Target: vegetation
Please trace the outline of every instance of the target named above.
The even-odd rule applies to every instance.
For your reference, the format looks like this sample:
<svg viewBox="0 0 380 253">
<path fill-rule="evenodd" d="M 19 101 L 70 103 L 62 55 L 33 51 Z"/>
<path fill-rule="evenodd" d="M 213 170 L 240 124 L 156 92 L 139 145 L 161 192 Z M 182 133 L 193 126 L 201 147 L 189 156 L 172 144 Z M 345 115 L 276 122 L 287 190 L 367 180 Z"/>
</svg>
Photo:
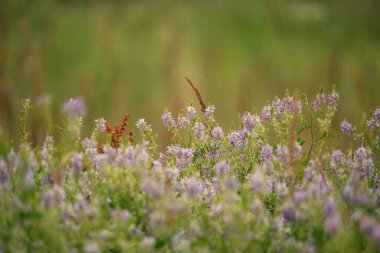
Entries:
<svg viewBox="0 0 380 253">
<path fill-rule="evenodd" d="M 104 119 L 97 119 L 90 138 L 81 136 L 82 120 L 87 111 L 83 99 L 68 99 L 62 108 L 65 125 L 60 138 L 56 139 L 48 135 L 41 147 L 32 147 L 26 124 L 32 101 L 28 99 L 23 101 L 20 116 L 21 146 L 7 144 L 0 159 L 0 251 L 5 252 L 282 252 L 377 252 L 380 247 L 379 181 L 380 141 L 380 107 L 371 111 L 363 125 L 354 125 L 346 121 L 340 124 L 341 132 L 331 131 L 331 124 L 338 109 L 339 95 L 334 89 L 329 94 L 322 90 L 312 101 L 304 95 L 297 97 L 287 94 L 270 102 L 258 113 L 244 112 L 238 125 L 227 130 L 220 127 L 214 117 L 215 107 L 204 103 L 200 94 L 201 114 L 194 105 L 186 106 L 175 118 L 167 109 L 162 116 L 162 121 L 170 135 L 164 150 L 157 148 L 155 132 L 144 118 L 135 122 L 140 135 L 134 135 L 128 130 L 129 118 L 126 114 L 119 126 L 113 127 Z M 344 149 L 336 149 L 332 141 L 341 138 L 347 144 Z"/>
</svg>

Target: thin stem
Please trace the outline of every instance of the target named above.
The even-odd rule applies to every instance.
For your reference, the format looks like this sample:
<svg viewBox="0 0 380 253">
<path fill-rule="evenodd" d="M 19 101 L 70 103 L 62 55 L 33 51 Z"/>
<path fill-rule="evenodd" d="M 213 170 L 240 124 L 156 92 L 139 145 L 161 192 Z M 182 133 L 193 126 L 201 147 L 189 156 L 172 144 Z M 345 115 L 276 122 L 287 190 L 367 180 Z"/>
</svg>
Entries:
<svg viewBox="0 0 380 253">
<path fill-rule="evenodd" d="M 311 144 L 307 159 L 306 166 L 309 162 L 312 150 L 314 145 L 314 141 L 313 126 L 313 119 L 311 114 L 310 116 L 310 124 L 311 140 Z"/>
</svg>

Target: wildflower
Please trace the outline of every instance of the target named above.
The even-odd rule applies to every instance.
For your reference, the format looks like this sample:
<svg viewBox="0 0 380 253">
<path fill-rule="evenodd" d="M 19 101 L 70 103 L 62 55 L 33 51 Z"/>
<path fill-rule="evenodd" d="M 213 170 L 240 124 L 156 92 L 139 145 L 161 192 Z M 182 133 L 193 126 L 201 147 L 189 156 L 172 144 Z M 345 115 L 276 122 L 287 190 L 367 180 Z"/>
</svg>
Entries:
<svg viewBox="0 0 380 253">
<path fill-rule="evenodd" d="M 265 180 L 264 176 L 261 172 L 257 171 L 255 173 L 250 176 L 250 188 L 252 191 L 260 193 L 265 194 L 269 192 L 269 188 L 266 181 Z"/>
<path fill-rule="evenodd" d="M 75 98 L 77 99 L 70 98 L 69 100 L 65 101 L 65 102 L 62 108 L 62 112 L 66 114 L 71 117 L 82 117 L 86 114 L 87 110 L 83 100 L 82 98 Z"/>
<path fill-rule="evenodd" d="M 195 152 L 193 149 L 183 148 L 181 150 L 181 166 L 184 167 L 191 163 L 192 161 L 193 156 Z"/>
<path fill-rule="evenodd" d="M 160 199 L 164 192 L 164 190 L 161 184 L 155 180 L 149 178 L 149 175 L 144 175 L 142 179 L 141 186 L 141 188 L 150 198 L 155 199 Z"/>
<path fill-rule="evenodd" d="M 44 193 L 43 193 L 41 201 L 42 201 L 42 206 L 46 209 L 52 208 L 55 206 L 56 206 L 61 203 L 64 199 L 64 193 L 62 189 L 57 186 L 55 186 L 51 189 L 50 189 Z"/>
<path fill-rule="evenodd" d="M 218 150 L 213 150 L 208 153 L 208 157 L 210 160 L 217 159 L 219 156 L 218 152 L 216 151 Z"/>
<path fill-rule="evenodd" d="M 332 93 L 328 95 L 328 105 L 333 108 L 335 108 L 339 105 L 338 104 L 340 97 L 338 93 L 334 91 Z"/>
<path fill-rule="evenodd" d="M 261 158 L 263 159 L 264 163 L 267 163 L 274 158 L 273 151 L 273 147 L 269 146 L 263 146 L 261 150 Z"/>
<path fill-rule="evenodd" d="M 289 150 L 287 146 L 285 146 L 281 145 L 277 147 L 277 156 L 279 160 L 280 161 L 284 164 L 288 163 L 290 159 L 289 157 L 290 155 Z"/>
<path fill-rule="evenodd" d="M 380 108 L 377 108 L 373 113 L 372 117 L 367 122 L 368 127 L 372 130 L 379 129 L 380 127 Z"/>
<path fill-rule="evenodd" d="M 95 120 L 96 126 L 96 131 L 99 132 L 105 132 L 106 130 L 106 122 L 107 124 L 106 120 L 102 119 L 104 118 L 100 118 Z"/>
<path fill-rule="evenodd" d="M 313 109 L 314 111 L 318 111 L 321 105 L 326 103 L 326 95 L 323 93 L 319 94 L 318 94 L 315 101 L 313 103 Z"/>
<path fill-rule="evenodd" d="M 82 161 L 83 157 L 82 153 L 76 153 L 76 155 L 75 153 L 71 159 L 72 164 L 73 168 L 73 172 L 76 174 L 77 174 L 81 171 L 82 167 Z"/>
<path fill-rule="evenodd" d="M 196 115 L 196 111 L 195 107 L 191 106 L 187 106 L 186 109 L 186 117 L 190 120 L 194 119 Z"/>
<path fill-rule="evenodd" d="M 333 167 L 337 167 L 338 165 L 343 163 L 344 162 L 344 158 L 343 154 L 341 150 L 334 150 L 332 153 L 332 163 Z"/>
<path fill-rule="evenodd" d="M 213 116 L 215 109 L 216 108 L 212 105 L 210 105 L 206 107 L 205 112 L 205 116 L 206 120 L 213 120 Z"/>
<path fill-rule="evenodd" d="M 240 150 L 245 147 L 248 146 L 248 137 L 247 139 L 245 132 L 242 130 L 238 130 L 240 131 L 235 131 L 230 133 L 228 136 L 229 142 L 231 146 L 232 147 L 238 149 L 236 150 Z"/>
<path fill-rule="evenodd" d="M 136 124 L 136 126 L 140 133 L 147 132 L 145 131 L 150 131 L 151 129 L 151 128 L 145 120 L 146 119 L 139 119 Z"/>
<path fill-rule="evenodd" d="M 195 123 L 195 124 L 193 128 L 194 134 L 195 139 L 200 140 L 202 140 L 204 136 L 204 132 L 205 128 L 204 124 L 200 122 L 199 122 Z"/>
<path fill-rule="evenodd" d="M 223 129 L 220 127 L 218 126 L 214 128 L 211 132 L 212 138 L 213 136 L 213 140 L 220 140 L 224 135 Z"/>
<path fill-rule="evenodd" d="M 271 106 L 265 106 L 262 111 L 261 116 L 262 114 L 262 118 L 265 122 L 266 121 L 270 120 L 271 116 L 271 110 L 272 110 Z"/>
<path fill-rule="evenodd" d="M 20 164 L 20 159 L 18 154 L 12 149 L 8 154 L 7 156 L 9 163 L 9 167 L 12 168 L 13 171 L 16 171 Z"/>
<path fill-rule="evenodd" d="M 351 125 L 353 124 L 346 122 L 348 121 L 343 121 L 340 125 L 341 130 L 344 135 L 351 136 L 352 134 L 355 130 L 355 128 Z"/>
<path fill-rule="evenodd" d="M 309 192 L 305 191 L 298 191 L 294 193 L 293 198 L 293 202 L 297 205 L 305 201 L 309 196 Z"/>
<path fill-rule="evenodd" d="M 280 198 L 284 198 L 289 192 L 289 190 L 286 184 L 284 183 L 279 183 L 278 185 L 277 183 L 277 188 L 276 193 L 277 191 L 277 196 Z"/>
<path fill-rule="evenodd" d="M 187 128 L 186 127 L 186 125 L 190 125 L 190 121 L 189 118 L 185 117 L 179 117 L 178 120 L 178 124 L 181 129 Z"/>
<path fill-rule="evenodd" d="M 283 217 L 286 221 L 293 222 L 296 220 L 297 214 L 296 216 L 296 211 L 295 207 L 291 204 L 287 204 L 289 205 L 284 206 L 281 211 Z"/>
<path fill-rule="evenodd" d="M 181 152 L 181 147 L 179 145 L 175 145 L 173 146 L 167 146 L 167 155 L 170 157 L 179 157 L 179 156 Z"/>
<path fill-rule="evenodd" d="M 324 207 L 325 218 L 329 218 L 335 216 L 337 213 L 336 206 L 334 200 L 330 197 L 325 204 Z"/>
<path fill-rule="evenodd" d="M 188 196 L 193 198 L 200 194 L 200 193 L 202 189 L 200 185 L 196 179 L 192 177 L 191 177 L 186 180 L 186 186 L 185 190 L 187 195 Z"/>
<path fill-rule="evenodd" d="M 222 162 L 218 162 L 215 167 L 215 172 L 216 172 L 215 174 L 218 179 L 222 179 L 221 178 L 226 172 L 230 170 L 230 168 L 226 163 Z"/>
<path fill-rule="evenodd" d="M 53 144 L 53 139 L 51 136 L 47 136 L 44 142 L 41 152 L 41 156 L 42 160 L 41 165 L 44 167 L 46 167 L 49 162 L 50 162 L 52 158 Z"/>
<path fill-rule="evenodd" d="M 250 131 L 252 128 L 261 123 L 261 121 L 259 117 L 253 115 L 248 112 L 243 115 L 241 120 L 244 128 L 245 130 Z"/>
<path fill-rule="evenodd" d="M 175 121 L 172 116 L 171 113 L 172 112 L 167 112 L 163 114 L 162 117 L 163 124 L 164 124 L 166 128 L 170 130 L 176 127 L 176 125 Z"/>
<path fill-rule="evenodd" d="M 367 178 L 371 178 L 373 176 L 374 170 L 374 163 L 372 158 L 371 155 L 372 154 L 371 149 L 363 147 L 359 147 L 355 154 L 355 156 L 358 168 L 360 170 L 361 174 Z"/>
<path fill-rule="evenodd" d="M 87 138 L 87 137 L 83 139 L 82 142 L 82 146 L 84 149 L 88 148 L 91 142 L 89 138 Z"/>
</svg>

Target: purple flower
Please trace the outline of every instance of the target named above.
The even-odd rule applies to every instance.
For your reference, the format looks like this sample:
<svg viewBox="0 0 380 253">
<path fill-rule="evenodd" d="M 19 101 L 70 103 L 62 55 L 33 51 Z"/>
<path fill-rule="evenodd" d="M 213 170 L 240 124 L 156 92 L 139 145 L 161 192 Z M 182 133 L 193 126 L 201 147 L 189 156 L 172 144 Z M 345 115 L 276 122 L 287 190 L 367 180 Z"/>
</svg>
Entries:
<svg viewBox="0 0 380 253">
<path fill-rule="evenodd" d="M 368 127 L 372 130 L 379 129 L 380 127 L 380 108 L 377 108 L 373 113 L 372 117 L 367 122 Z"/>
<path fill-rule="evenodd" d="M 96 131 L 99 132 L 105 132 L 106 130 L 106 120 L 102 119 L 104 118 L 100 118 L 95 120 L 96 127 Z"/>
<path fill-rule="evenodd" d="M 199 183 L 195 178 L 191 177 L 186 180 L 186 185 L 185 192 L 186 190 L 186 195 L 193 198 L 197 196 L 201 193 L 202 189 L 200 184 Z"/>
<path fill-rule="evenodd" d="M 172 112 L 167 112 L 163 114 L 162 117 L 163 124 L 164 124 L 166 128 L 170 130 L 176 127 L 176 125 L 175 121 L 172 116 L 171 113 Z"/>
<path fill-rule="evenodd" d="M 219 156 L 218 152 L 216 151 L 218 150 L 212 150 L 214 151 L 210 151 L 208 154 L 208 157 L 210 160 L 217 159 Z"/>
<path fill-rule="evenodd" d="M 215 167 L 215 174 L 218 179 L 221 179 L 224 174 L 228 171 L 230 170 L 230 168 L 226 163 L 222 162 L 218 162 Z"/>
<path fill-rule="evenodd" d="M 20 159 L 18 154 L 12 149 L 8 154 L 7 156 L 9 163 L 9 167 L 12 168 L 13 171 L 16 171 L 20 164 Z"/>
<path fill-rule="evenodd" d="M 215 109 L 216 108 L 212 105 L 210 105 L 206 107 L 205 112 L 205 116 L 206 120 L 213 120 L 213 116 Z"/>
<path fill-rule="evenodd" d="M 141 185 L 141 188 L 150 198 L 155 199 L 161 198 L 161 197 L 164 193 L 163 185 L 152 178 L 148 177 L 150 176 L 146 174 L 143 174 Z"/>
<path fill-rule="evenodd" d="M 330 197 L 326 202 L 324 205 L 324 209 L 325 217 L 326 219 L 334 216 L 337 214 L 337 210 L 334 200 Z"/>
<path fill-rule="evenodd" d="M 355 156 L 358 168 L 362 175 L 368 179 L 372 177 L 374 172 L 374 162 L 371 156 L 372 154 L 371 150 L 368 148 L 367 150 L 365 147 L 361 147 L 356 151 Z"/>
<path fill-rule="evenodd" d="M 271 110 L 272 110 L 271 106 L 264 106 L 264 107 L 261 114 L 262 115 L 262 119 L 265 121 L 266 121 L 270 120 L 271 116 Z"/>
<path fill-rule="evenodd" d="M 167 153 L 168 157 L 179 157 L 181 151 L 181 147 L 179 145 L 176 145 L 172 146 L 167 146 Z"/>
<path fill-rule="evenodd" d="M 71 117 L 82 117 L 86 114 L 87 110 L 85 105 L 84 102 L 83 98 L 75 98 L 77 99 L 70 98 L 69 100 L 65 101 L 65 102 L 62 108 L 62 112 L 66 114 Z"/>
<path fill-rule="evenodd" d="M 341 130 L 344 135 L 350 136 L 355 130 L 355 128 L 351 125 L 353 124 L 346 122 L 348 121 L 343 121 L 340 125 Z"/>
<path fill-rule="evenodd" d="M 244 130 L 238 130 L 240 131 L 235 131 L 230 133 L 228 136 L 229 142 L 232 148 L 237 148 L 235 149 L 240 150 L 243 148 L 248 146 L 248 139 Z"/>
<path fill-rule="evenodd" d="M 241 120 L 244 128 L 245 130 L 249 131 L 257 125 L 261 123 L 261 121 L 259 117 L 253 115 L 248 112 L 243 115 Z"/>
<path fill-rule="evenodd" d="M 344 159 L 345 161 L 343 154 L 341 150 L 334 150 L 332 153 L 332 161 L 333 167 L 337 167 L 340 164 L 344 163 Z"/>
<path fill-rule="evenodd" d="M 83 157 L 82 153 L 76 153 L 71 159 L 72 164 L 73 168 L 73 172 L 76 174 L 79 174 L 82 169 L 82 161 Z"/>
<path fill-rule="evenodd" d="M 309 196 L 309 193 L 306 191 L 298 191 L 294 193 L 293 198 L 293 202 L 298 205 L 299 204 L 306 200 Z"/>
<path fill-rule="evenodd" d="M 318 111 L 321 105 L 326 103 L 326 95 L 323 93 L 319 94 L 318 94 L 315 101 L 313 103 L 313 109 L 314 111 Z"/>
<path fill-rule="evenodd" d="M 64 193 L 62 189 L 56 186 L 54 188 L 50 189 L 44 193 L 43 193 L 41 201 L 42 201 L 42 206 L 46 209 L 53 208 L 53 207 L 58 205 L 63 201 L 64 197 Z"/>
<path fill-rule="evenodd" d="M 191 164 L 193 156 L 195 152 L 193 149 L 183 148 L 181 150 L 181 158 L 180 163 L 181 167 L 185 167 L 190 164 Z"/>
<path fill-rule="evenodd" d="M 186 117 L 190 120 L 194 119 L 196 115 L 196 111 L 195 107 L 191 106 L 187 106 L 186 109 Z"/>
<path fill-rule="evenodd" d="M 139 119 L 136 124 L 136 126 L 140 133 L 150 130 L 151 127 L 149 126 L 145 120 L 146 119 Z"/>
<path fill-rule="evenodd" d="M 223 129 L 220 127 L 218 126 L 214 128 L 211 132 L 211 133 L 213 140 L 220 140 L 224 135 Z"/>
<path fill-rule="evenodd" d="M 41 159 L 42 157 L 41 165 L 44 167 L 46 167 L 48 163 L 49 163 L 52 158 L 52 156 L 51 154 L 53 150 L 53 139 L 51 136 L 47 136 L 44 142 L 41 152 Z"/>
<path fill-rule="evenodd" d="M 186 125 L 190 125 L 190 121 L 189 118 L 185 117 L 179 117 L 178 120 L 178 124 L 181 129 L 185 129 L 186 127 Z"/>
<path fill-rule="evenodd" d="M 287 205 L 282 208 L 281 212 L 284 219 L 289 222 L 294 222 L 296 219 L 296 210 L 294 206 L 290 204 L 291 205 Z"/>
<path fill-rule="evenodd" d="M 249 180 L 250 188 L 253 192 L 256 192 L 264 194 L 265 194 L 269 192 L 269 188 L 266 181 L 265 182 L 264 176 L 261 172 L 257 171 L 255 173 L 250 176 L 250 182 Z"/>
<path fill-rule="evenodd" d="M 340 97 L 338 93 L 334 91 L 332 93 L 328 95 L 328 105 L 333 108 L 335 108 L 339 105 L 338 104 Z"/>
<path fill-rule="evenodd" d="M 283 145 L 279 145 L 281 146 L 278 146 L 277 150 L 277 154 L 279 161 L 280 161 L 285 164 L 289 162 L 290 158 L 288 157 L 290 157 L 290 153 L 288 147 Z"/>
<path fill-rule="evenodd" d="M 87 138 L 87 137 L 83 139 L 82 142 L 82 147 L 86 149 L 88 148 L 91 142 L 89 138 Z"/>
<path fill-rule="evenodd" d="M 204 136 L 204 131 L 205 127 L 203 123 L 197 123 L 199 122 L 195 123 L 194 128 L 193 126 L 194 135 L 195 139 L 200 140 L 202 140 Z"/>
<path fill-rule="evenodd" d="M 266 163 L 270 161 L 274 158 L 273 151 L 273 147 L 271 146 L 263 146 L 261 152 L 261 158 L 263 159 L 264 163 Z"/>
</svg>

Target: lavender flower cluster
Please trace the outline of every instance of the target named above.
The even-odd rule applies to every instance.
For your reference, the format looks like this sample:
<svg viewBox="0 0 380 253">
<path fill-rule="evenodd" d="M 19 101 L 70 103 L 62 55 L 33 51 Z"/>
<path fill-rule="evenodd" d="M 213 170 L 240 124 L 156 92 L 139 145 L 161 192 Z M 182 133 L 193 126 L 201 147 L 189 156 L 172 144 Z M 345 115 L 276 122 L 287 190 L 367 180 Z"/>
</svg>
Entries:
<svg viewBox="0 0 380 253">
<path fill-rule="evenodd" d="M 108 143 L 98 143 L 99 135 L 107 136 L 104 118 L 96 119 L 91 137 L 81 137 L 78 130 L 74 139 L 58 139 L 48 136 L 42 146 L 33 148 L 26 142 L 0 156 L 0 252 L 378 252 L 380 248 L 380 181 L 379 174 L 380 148 L 379 144 L 380 108 L 370 113 L 366 127 L 358 128 L 345 121 L 339 125 L 343 133 L 334 133 L 330 126 L 338 106 L 339 94 L 334 91 L 330 94 L 321 93 L 311 103 L 304 95 L 299 98 L 287 95 L 268 103 L 260 113 L 244 112 L 237 127 L 226 130 L 214 119 L 215 107 L 210 104 L 201 115 L 194 106 L 185 107 L 177 116 L 166 110 L 162 117 L 163 124 L 172 135 L 163 151 L 157 148 L 152 127 L 145 119 L 135 122 L 140 134 L 137 143 L 131 144 L 125 137 L 119 148 L 114 148 Z M 69 121 L 77 122 L 77 118 L 85 115 L 84 101 L 72 99 L 65 103 L 63 110 Z M 326 140 L 343 134 L 349 143 L 343 151 Z M 70 122 L 67 131 L 71 133 Z M 98 147 L 102 144 L 101 153 Z"/>
</svg>

